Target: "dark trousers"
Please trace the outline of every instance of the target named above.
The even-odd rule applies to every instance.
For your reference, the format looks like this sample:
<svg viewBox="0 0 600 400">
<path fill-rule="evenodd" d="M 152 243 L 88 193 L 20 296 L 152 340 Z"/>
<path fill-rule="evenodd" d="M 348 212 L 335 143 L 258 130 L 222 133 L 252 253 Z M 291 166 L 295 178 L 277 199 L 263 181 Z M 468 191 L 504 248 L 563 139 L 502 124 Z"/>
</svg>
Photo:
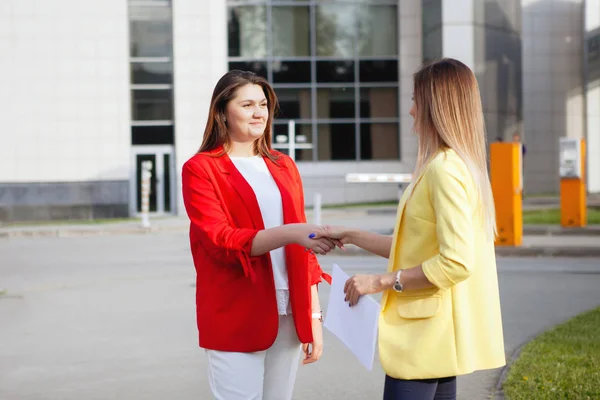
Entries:
<svg viewBox="0 0 600 400">
<path fill-rule="evenodd" d="M 412 380 L 404 380 L 392 378 L 386 375 L 383 400 L 456 400 L 456 377 L 452 377 L 436 379 Z"/>
</svg>

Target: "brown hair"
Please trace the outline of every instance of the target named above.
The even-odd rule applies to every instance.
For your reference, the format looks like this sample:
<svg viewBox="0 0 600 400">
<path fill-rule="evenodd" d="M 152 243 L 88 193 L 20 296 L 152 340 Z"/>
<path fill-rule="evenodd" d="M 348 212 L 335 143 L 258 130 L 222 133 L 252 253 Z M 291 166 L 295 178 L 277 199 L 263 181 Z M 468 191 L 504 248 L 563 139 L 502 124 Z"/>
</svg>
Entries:
<svg viewBox="0 0 600 400">
<path fill-rule="evenodd" d="M 478 84 L 475 76 L 469 67 L 456 59 L 445 58 L 425 65 L 414 75 L 414 100 L 416 107 L 415 129 L 419 137 L 418 156 L 416 168 L 416 175 L 422 172 L 426 166 L 439 150 L 451 148 L 459 155 L 468 168 L 477 186 L 483 211 L 483 219 L 487 233 L 492 239 L 496 232 L 494 201 L 487 169 L 487 155 L 485 125 Z"/>
<path fill-rule="evenodd" d="M 215 86 L 211 100 L 210 108 L 202 143 L 199 152 L 207 152 L 223 146 L 224 150 L 219 156 L 223 155 L 229 151 L 231 145 L 225 120 L 225 112 L 227 104 L 234 98 L 237 90 L 241 87 L 250 84 L 261 86 L 267 99 L 267 106 L 269 114 L 264 134 L 254 142 L 254 152 L 275 161 L 275 157 L 271 153 L 272 131 L 272 124 L 276 110 L 278 110 L 278 101 L 275 92 L 266 80 L 252 72 L 248 71 L 232 70 L 223 75 Z"/>
</svg>

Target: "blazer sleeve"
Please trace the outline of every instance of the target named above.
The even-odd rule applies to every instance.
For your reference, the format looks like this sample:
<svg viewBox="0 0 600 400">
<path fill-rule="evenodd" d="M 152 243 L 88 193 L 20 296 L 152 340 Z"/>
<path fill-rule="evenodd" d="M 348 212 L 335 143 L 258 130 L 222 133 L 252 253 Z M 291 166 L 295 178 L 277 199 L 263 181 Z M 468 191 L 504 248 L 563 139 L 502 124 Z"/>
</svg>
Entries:
<svg viewBox="0 0 600 400">
<path fill-rule="evenodd" d="M 315 254 L 309 253 L 308 256 L 308 264 L 310 279 L 311 286 L 322 282 L 322 278 L 326 280 L 331 285 L 331 275 L 324 273 Z M 294 162 L 290 158 L 290 162 L 294 174 L 300 196 L 300 216 L 301 222 L 306 223 L 307 221 L 305 210 L 305 204 L 303 186 L 301 177 L 297 168 Z"/>
<path fill-rule="evenodd" d="M 469 197 L 469 186 L 474 190 L 471 184 L 471 176 L 465 164 L 460 160 L 441 157 L 435 160 L 429 171 L 429 192 L 436 219 L 436 233 L 439 246 L 439 254 L 422 263 L 422 269 L 428 280 L 440 289 L 447 289 L 468 278 L 472 271 L 475 251 L 474 246 L 475 231 L 473 218 L 474 214 L 472 203 Z"/>
<path fill-rule="evenodd" d="M 254 229 L 235 228 L 231 225 L 213 184 L 204 168 L 190 160 L 185 163 L 182 170 L 182 191 L 185 207 L 191 222 L 196 228 L 202 245 L 210 257 L 221 263 L 234 263 L 242 266 L 245 276 L 254 279 L 250 256 L 253 239 L 260 230 Z"/>
</svg>

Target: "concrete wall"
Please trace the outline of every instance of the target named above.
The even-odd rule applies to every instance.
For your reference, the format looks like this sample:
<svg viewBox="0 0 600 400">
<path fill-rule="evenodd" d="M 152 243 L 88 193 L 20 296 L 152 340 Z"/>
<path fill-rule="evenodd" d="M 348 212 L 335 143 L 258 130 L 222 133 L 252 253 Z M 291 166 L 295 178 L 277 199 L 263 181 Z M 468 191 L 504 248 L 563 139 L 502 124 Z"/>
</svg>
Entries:
<svg viewBox="0 0 600 400">
<path fill-rule="evenodd" d="M 32 3 L 19 0 L 3 0 L 0 4 L 0 88 L 3 128 L 0 134 L 0 200 L 1 220 L 11 220 L 12 208 L 19 205 L 21 215 L 27 204 L 36 204 L 35 208 L 60 206 L 51 193 L 68 183 L 70 189 L 62 194 L 76 205 L 89 204 L 84 193 L 92 182 L 124 182 L 129 179 L 129 84 L 127 2 L 120 0 L 108 0 L 100 2 L 83 2 L 76 0 L 60 0 Z M 127 202 L 127 195 L 107 201 Z M 39 183 L 43 183 L 50 191 L 42 190 Z M 17 196 L 14 184 L 19 187 Z"/>
</svg>

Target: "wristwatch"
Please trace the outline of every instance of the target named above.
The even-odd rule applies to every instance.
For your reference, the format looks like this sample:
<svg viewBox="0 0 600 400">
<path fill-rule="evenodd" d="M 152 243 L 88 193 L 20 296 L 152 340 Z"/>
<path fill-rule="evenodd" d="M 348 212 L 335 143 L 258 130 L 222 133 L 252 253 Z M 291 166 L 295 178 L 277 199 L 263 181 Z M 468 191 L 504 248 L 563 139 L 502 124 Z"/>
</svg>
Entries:
<svg viewBox="0 0 600 400">
<path fill-rule="evenodd" d="M 403 292 L 403 287 L 401 283 L 400 284 L 400 279 L 402 270 L 398 270 L 396 274 L 396 277 L 395 282 L 393 286 L 393 289 L 397 292 Z"/>
<path fill-rule="evenodd" d="M 317 319 L 321 322 L 323 322 L 323 315 L 322 311 L 317 311 L 319 312 L 313 312 L 312 315 L 312 319 Z"/>
</svg>

